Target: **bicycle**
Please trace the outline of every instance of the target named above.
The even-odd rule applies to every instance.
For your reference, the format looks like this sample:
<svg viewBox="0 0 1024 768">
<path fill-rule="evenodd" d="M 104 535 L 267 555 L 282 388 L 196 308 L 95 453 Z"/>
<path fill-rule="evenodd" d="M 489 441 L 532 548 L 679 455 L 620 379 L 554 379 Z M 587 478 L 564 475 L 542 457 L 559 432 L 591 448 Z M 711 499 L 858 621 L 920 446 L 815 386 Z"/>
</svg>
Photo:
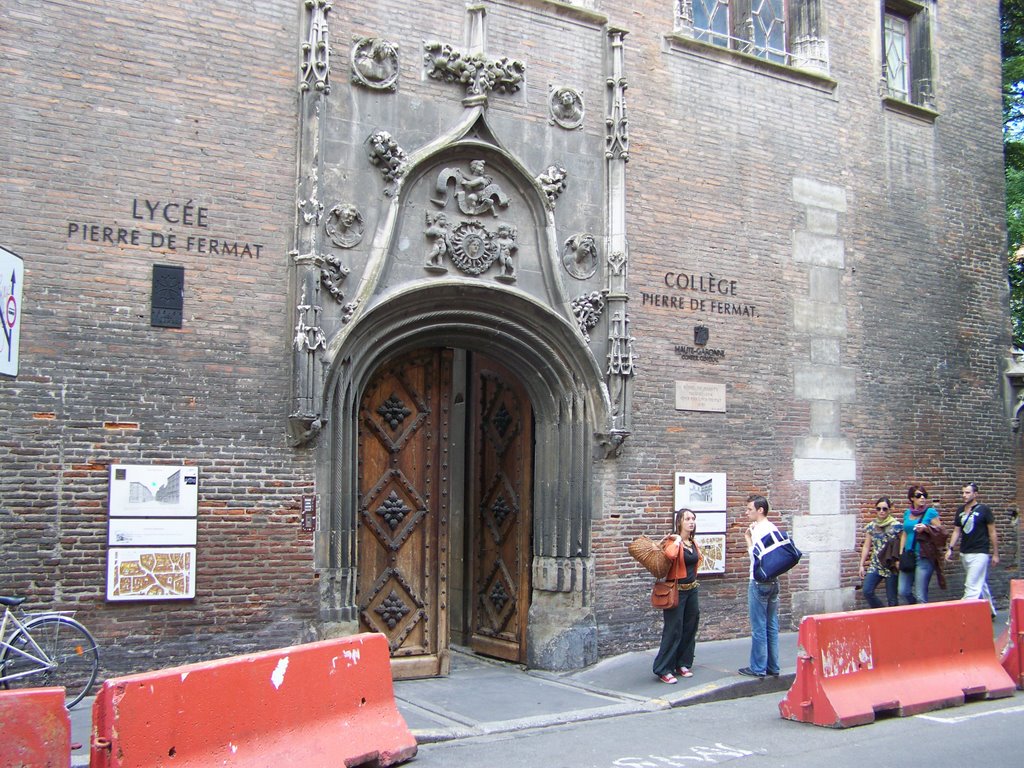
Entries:
<svg viewBox="0 0 1024 768">
<path fill-rule="evenodd" d="M 29 613 L 19 608 L 26 598 L 0 596 L 0 605 L 4 606 L 3 618 L 0 622 L 0 684 L 6 689 L 56 686 L 65 688 L 65 705 L 70 710 L 88 694 L 97 677 L 99 664 L 99 654 L 96 642 L 88 630 L 66 612 L 50 611 Z"/>
</svg>

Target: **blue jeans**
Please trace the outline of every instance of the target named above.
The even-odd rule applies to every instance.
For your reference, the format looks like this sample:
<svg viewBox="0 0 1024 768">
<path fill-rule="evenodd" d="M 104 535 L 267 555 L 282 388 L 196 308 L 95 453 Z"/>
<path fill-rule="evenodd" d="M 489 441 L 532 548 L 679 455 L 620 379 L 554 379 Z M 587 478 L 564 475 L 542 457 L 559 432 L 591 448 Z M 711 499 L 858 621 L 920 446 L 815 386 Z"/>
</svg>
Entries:
<svg viewBox="0 0 1024 768">
<path fill-rule="evenodd" d="M 778 674 L 780 670 L 779 659 L 779 624 L 778 620 L 779 606 L 779 585 L 777 581 L 762 583 L 750 580 L 748 590 L 748 606 L 752 638 L 749 666 L 752 671 L 758 674 Z"/>
<path fill-rule="evenodd" d="M 887 603 L 888 607 L 898 606 L 897 586 L 898 578 L 897 574 L 893 573 L 882 575 L 869 570 L 865 575 L 863 585 L 863 596 L 871 608 L 879 608 L 883 607 L 881 600 L 875 595 L 875 591 L 880 582 L 884 581 L 885 585 Z"/>
<path fill-rule="evenodd" d="M 899 594 L 907 604 L 927 603 L 929 583 L 934 572 L 934 564 L 929 560 L 917 554 L 915 570 L 911 572 L 901 571 L 899 575 Z"/>
</svg>

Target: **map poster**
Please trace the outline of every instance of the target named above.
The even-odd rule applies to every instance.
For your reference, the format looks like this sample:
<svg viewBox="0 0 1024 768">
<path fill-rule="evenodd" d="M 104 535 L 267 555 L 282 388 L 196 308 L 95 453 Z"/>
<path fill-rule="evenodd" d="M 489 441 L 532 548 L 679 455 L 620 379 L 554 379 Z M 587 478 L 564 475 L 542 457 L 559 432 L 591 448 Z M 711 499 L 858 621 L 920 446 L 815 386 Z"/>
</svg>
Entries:
<svg viewBox="0 0 1024 768">
<path fill-rule="evenodd" d="M 144 465 L 112 464 L 110 468 L 109 513 L 110 517 L 196 517 L 198 505 L 198 467 L 178 465 Z"/>
<path fill-rule="evenodd" d="M 194 547 L 155 548 L 135 547 L 110 547 L 108 551 L 107 590 L 107 601 L 190 599 L 195 597 L 195 559 L 196 551 Z"/>
<path fill-rule="evenodd" d="M 725 558 L 726 536 L 722 534 L 695 534 L 695 540 L 703 558 L 697 573 L 699 574 L 725 573 Z"/>
</svg>

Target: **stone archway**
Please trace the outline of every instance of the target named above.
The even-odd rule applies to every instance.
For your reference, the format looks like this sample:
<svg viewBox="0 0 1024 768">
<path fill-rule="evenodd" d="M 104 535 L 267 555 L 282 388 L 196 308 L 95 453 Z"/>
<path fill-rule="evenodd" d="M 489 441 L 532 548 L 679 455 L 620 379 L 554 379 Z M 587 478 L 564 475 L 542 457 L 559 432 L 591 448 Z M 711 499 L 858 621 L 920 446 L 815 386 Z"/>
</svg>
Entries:
<svg viewBox="0 0 1024 768">
<path fill-rule="evenodd" d="M 546 669 L 576 668 L 597 661 L 596 622 L 593 607 L 593 564 L 590 548 L 592 470 L 596 426 L 607 422 L 607 393 L 598 370 L 571 325 L 534 302 L 487 287 L 460 284 L 417 289 L 373 309 L 351 332 L 337 351 L 329 378 L 327 440 L 321 441 L 320 472 L 328 479 L 324 519 L 327 524 L 317 539 L 317 556 L 321 564 L 321 619 L 355 625 L 358 621 L 359 411 L 361 399 L 375 373 L 386 363 L 416 349 L 442 346 L 490 355 L 517 372 L 534 411 L 532 506 L 535 510 L 530 543 L 530 604 L 526 642 L 528 666 Z"/>
</svg>

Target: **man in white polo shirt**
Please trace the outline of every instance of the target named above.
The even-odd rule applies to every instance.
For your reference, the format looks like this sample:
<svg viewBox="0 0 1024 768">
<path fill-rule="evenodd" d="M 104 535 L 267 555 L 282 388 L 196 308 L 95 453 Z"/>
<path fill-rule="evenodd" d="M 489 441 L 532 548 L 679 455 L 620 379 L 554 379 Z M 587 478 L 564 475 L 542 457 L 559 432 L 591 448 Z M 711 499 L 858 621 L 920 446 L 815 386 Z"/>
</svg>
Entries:
<svg viewBox="0 0 1024 768">
<path fill-rule="evenodd" d="M 761 546 L 762 537 L 778 531 L 777 527 L 767 519 L 769 504 L 765 496 L 751 495 L 747 501 L 747 512 L 750 524 L 744 532 L 748 554 L 751 560 L 748 593 L 748 606 L 752 638 L 749 665 L 739 670 L 739 674 L 763 679 L 767 675 L 778 676 L 780 672 L 779 657 L 779 583 L 777 579 L 761 583 L 754 579 L 755 548 Z"/>
</svg>

